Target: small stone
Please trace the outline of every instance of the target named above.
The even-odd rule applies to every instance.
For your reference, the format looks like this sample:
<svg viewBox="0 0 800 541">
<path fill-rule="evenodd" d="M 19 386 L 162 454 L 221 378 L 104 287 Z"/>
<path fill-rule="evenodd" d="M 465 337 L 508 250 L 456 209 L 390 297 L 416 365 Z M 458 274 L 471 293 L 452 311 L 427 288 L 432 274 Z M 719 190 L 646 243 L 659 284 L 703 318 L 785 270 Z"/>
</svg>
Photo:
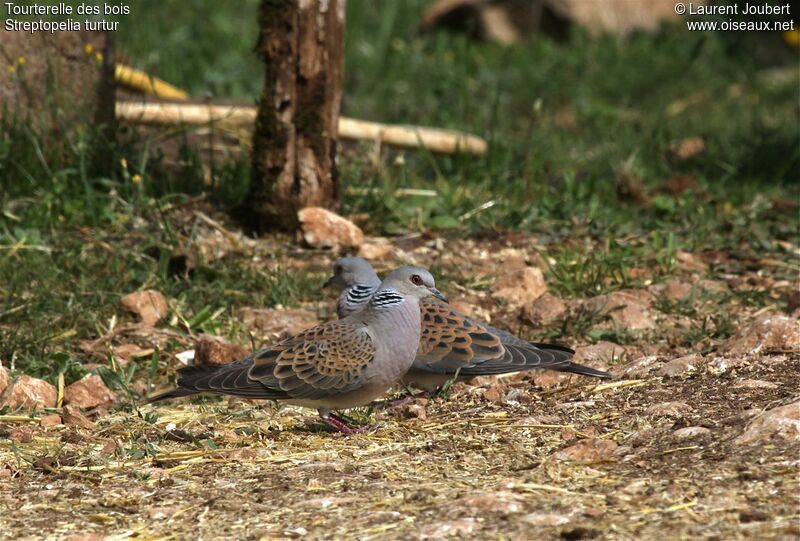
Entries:
<svg viewBox="0 0 800 541">
<path fill-rule="evenodd" d="M 542 296 L 537 299 L 530 304 L 525 306 L 523 312 L 523 316 L 536 326 L 549 325 L 563 317 L 567 310 L 567 305 L 561 298 L 549 292 L 545 292 Z"/>
<path fill-rule="evenodd" d="M 578 439 L 577 432 L 574 428 L 567 426 L 561 429 L 560 434 L 561 438 L 566 442 L 570 442 L 574 441 Z"/>
<path fill-rule="evenodd" d="M 566 524 L 570 522 L 570 517 L 564 515 L 560 515 L 552 513 L 531 513 L 520 517 L 520 521 L 533 526 L 558 526 Z"/>
<path fill-rule="evenodd" d="M 775 389 L 779 387 L 779 385 L 775 383 L 763 380 L 753 379 L 746 379 L 738 382 L 733 386 L 734 388 L 755 389 Z"/>
<path fill-rule="evenodd" d="M 0 397 L 7 388 L 9 383 L 9 375 L 7 369 L 3 365 L 0 361 Z"/>
<path fill-rule="evenodd" d="M 148 517 L 152 520 L 161 520 L 169 518 L 177 512 L 178 512 L 180 508 L 176 506 L 165 506 L 161 507 L 155 507 L 148 510 L 147 513 Z"/>
<path fill-rule="evenodd" d="M 444 537 L 461 536 L 468 536 L 480 528 L 479 522 L 472 518 L 463 518 L 460 519 L 435 523 L 425 527 L 420 530 L 420 536 L 424 539 L 439 539 Z"/>
<path fill-rule="evenodd" d="M 394 254 L 394 246 L 387 244 L 364 243 L 360 246 L 358 255 L 370 261 L 383 261 L 391 259 Z"/>
<path fill-rule="evenodd" d="M 675 430 L 671 436 L 677 441 L 684 441 L 696 439 L 707 435 L 711 433 L 711 430 L 707 428 L 699 426 L 691 426 Z"/>
<path fill-rule="evenodd" d="M 696 371 L 698 366 L 705 361 L 702 356 L 697 354 L 693 354 L 674 359 L 662 365 L 658 370 L 657 374 L 666 377 L 677 377 Z"/>
<path fill-rule="evenodd" d="M 527 266 L 526 267 L 508 272 L 498 278 L 491 288 L 491 292 L 492 296 L 504 302 L 511 307 L 517 307 L 531 303 L 540 297 L 546 292 L 547 288 L 543 273 L 539 268 Z"/>
<path fill-rule="evenodd" d="M 139 316 L 140 320 L 143 325 L 152 327 L 168 315 L 169 309 L 167 301 L 163 294 L 154 290 L 146 290 L 128 294 L 120 299 L 120 303 L 123 307 Z"/>
<path fill-rule="evenodd" d="M 655 284 L 648 289 L 655 294 L 660 295 L 670 301 L 676 302 L 688 298 L 691 294 L 693 290 L 693 285 L 675 279 L 671 279 L 659 284 Z"/>
<path fill-rule="evenodd" d="M 795 442 L 800 441 L 800 402 L 794 402 L 762 413 L 753 419 L 743 434 L 734 440 L 737 445 L 747 445 L 759 443 L 768 443 L 774 440 L 779 440 L 787 442 Z"/>
<path fill-rule="evenodd" d="M 25 375 L 22 375 L 14 384 L 10 392 L 7 392 L 3 403 L 12 410 L 19 409 L 31 410 L 56 406 L 57 392 L 55 387 L 51 384 L 45 381 Z"/>
<path fill-rule="evenodd" d="M 292 336 L 312 327 L 318 324 L 318 318 L 316 312 L 305 309 L 266 309 L 242 308 L 237 313 L 237 317 L 248 330 L 263 336 L 278 336 L 287 335 Z"/>
<path fill-rule="evenodd" d="M 116 394 L 108 388 L 100 376 L 96 375 L 88 375 L 83 378 L 69 385 L 64 390 L 64 403 L 83 408 L 88 409 L 101 406 L 107 408 L 114 404 L 118 398 Z"/>
<path fill-rule="evenodd" d="M 497 252 L 494 257 L 494 261 L 501 263 L 502 268 L 506 270 L 520 270 L 525 268 L 528 264 L 527 260 L 529 255 L 523 250 L 518 248 L 506 247 Z"/>
<path fill-rule="evenodd" d="M 352 222 L 330 211 L 320 207 L 307 207 L 298 211 L 298 218 L 300 222 L 303 238 L 309 246 L 317 248 L 329 248 L 336 249 L 357 248 L 363 243 L 364 237 L 362 230 Z"/>
<path fill-rule="evenodd" d="M 638 358 L 627 364 L 622 366 L 616 367 L 611 371 L 616 375 L 635 379 L 647 377 L 650 373 L 659 368 L 660 364 L 660 357 L 653 355 Z"/>
<path fill-rule="evenodd" d="M 229 344 L 219 337 L 206 334 L 201 334 L 195 345 L 195 353 L 193 361 L 194 366 L 217 366 L 227 364 L 245 357 L 250 353 L 242 346 L 235 344 Z"/>
<path fill-rule="evenodd" d="M 698 272 L 704 272 L 708 270 L 708 265 L 696 256 L 688 252 L 681 250 L 676 250 L 675 256 L 680 268 L 684 270 Z"/>
<path fill-rule="evenodd" d="M 732 358 L 723 356 L 712 359 L 708 364 L 709 371 L 714 374 L 719 375 L 731 370 L 729 369 L 740 367 L 748 364 L 748 358 L 741 356 Z"/>
<path fill-rule="evenodd" d="M 632 433 L 626 440 L 631 446 L 638 447 L 648 445 L 657 440 L 663 437 L 662 432 L 649 426 L 646 426 Z"/>
<path fill-rule="evenodd" d="M 617 448 L 614 452 L 614 456 L 617 458 L 623 458 L 630 456 L 632 452 L 633 448 L 628 445 L 622 445 Z"/>
<path fill-rule="evenodd" d="M 9 439 L 15 442 L 20 443 L 28 443 L 32 442 L 33 437 L 33 433 L 30 427 L 18 427 L 10 432 Z"/>
<path fill-rule="evenodd" d="M 597 438 L 591 438 L 582 440 L 556 453 L 556 457 L 563 460 L 587 464 L 612 461 L 614 458 L 614 453 L 618 446 L 613 440 Z"/>
<path fill-rule="evenodd" d="M 233 460 L 247 461 L 255 459 L 258 455 L 258 451 L 256 449 L 249 447 L 244 447 L 242 448 L 236 448 L 227 454 L 228 459 Z"/>
<path fill-rule="evenodd" d="M 497 384 L 486 389 L 483 393 L 483 398 L 488 401 L 493 402 L 502 402 L 504 398 L 505 393 L 503 388 Z"/>
<path fill-rule="evenodd" d="M 84 415 L 77 406 L 67 405 L 62 410 L 61 416 L 65 425 L 77 426 L 81 428 L 92 429 L 96 425 Z"/>
<path fill-rule="evenodd" d="M 463 498 L 457 501 L 457 507 L 464 508 L 474 512 L 489 512 L 505 516 L 521 512 L 523 508 L 521 502 L 521 497 L 513 492 L 505 491 L 498 491 L 494 492 L 488 492 L 473 496 Z"/>
<path fill-rule="evenodd" d="M 679 161 L 684 161 L 696 156 L 704 152 L 706 147 L 705 143 L 702 137 L 695 136 L 675 141 L 670 144 L 670 152 L 673 158 Z"/>
<path fill-rule="evenodd" d="M 556 387 L 570 380 L 573 374 L 548 370 L 546 371 L 540 371 L 535 373 L 532 378 L 533 385 L 543 389 L 548 389 Z"/>
<path fill-rule="evenodd" d="M 576 352 L 572 360 L 575 362 L 595 368 L 605 370 L 612 364 L 619 362 L 625 354 L 625 350 L 621 345 L 606 341 L 601 341 L 594 344 L 576 348 Z"/>
<path fill-rule="evenodd" d="M 48 415 L 44 415 L 40 417 L 40 426 L 45 428 L 62 425 L 62 420 L 59 414 L 48 414 Z"/>
<path fill-rule="evenodd" d="M 679 417 L 686 413 L 692 412 L 692 408 L 684 402 L 678 401 L 672 401 L 670 402 L 665 402 L 651 405 L 646 410 L 646 414 L 654 416 L 662 416 Z"/>
<path fill-rule="evenodd" d="M 652 329 L 656 327 L 656 323 L 651 314 L 652 294 L 643 290 L 623 290 L 595 297 L 586 302 L 588 307 L 592 310 L 607 314 L 615 324 L 622 328 L 632 331 Z"/>
<path fill-rule="evenodd" d="M 535 397 L 530 394 L 527 389 L 517 388 L 512 388 L 506 395 L 503 401 L 507 404 L 529 404 L 533 402 Z"/>
<path fill-rule="evenodd" d="M 722 344 L 718 351 L 735 356 L 760 353 L 789 352 L 800 352 L 800 323 L 797 319 L 783 315 L 766 314 L 738 330 L 735 335 Z"/>
<path fill-rule="evenodd" d="M 114 454 L 118 448 L 117 443 L 115 440 L 109 438 L 105 440 L 98 440 L 103 443 L 100 451 L 101 454 L 105 456 L 110 456 Z"/>
</svg>

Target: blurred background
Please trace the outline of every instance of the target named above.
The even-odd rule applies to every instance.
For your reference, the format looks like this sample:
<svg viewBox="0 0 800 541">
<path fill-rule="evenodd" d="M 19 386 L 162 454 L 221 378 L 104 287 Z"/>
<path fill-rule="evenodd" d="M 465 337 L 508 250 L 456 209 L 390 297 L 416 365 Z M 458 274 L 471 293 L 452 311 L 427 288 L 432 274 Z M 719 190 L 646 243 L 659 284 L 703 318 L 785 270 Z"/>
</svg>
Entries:
<svg viewBox="0 0 800 541">
<path fill-rule="evenodd" d="M 443 2 L 448 10 L 431 13 L 432 2 L 412 0 L 387 3 L 347 1 L 343 115 L 367 120 L 461 129 L 487 138 L 491 149 L 484 157 L 442 157 L 423 152 L 386 152 L 378 163 L 369 152 L 344 152 L 338 163 L 344 187 L 380 188 L 376 191 L 345 190 L 343 214 L 370 213 L 367 229 L 384 232 L 452 228 L 471 230 L 550 228 L 546 221 L 572 218 L 633 225 L 625 209 L 635 209 L 637 227 L 652 219 L 679 223 L 716 197 L 734 203 L 762 201 L 766 209 L 777 190 L 792 189 L 800 175 L 800 142 L 798 134 L 798 51 L 791 35 L 780 32 L 690 32 L 661 1 L 635 15 L 645 22 L 627 20 L 627 7 L 605 16 L 614 5 L 568 18 L 550 10 L 536 28 L 485 30 L 477 5 L 508 5 L 507 20 L 530 21 L 512 10 L 535 2 Z M 191 2 L 140 0 L 134 4 L 116 34 L 117 59 L 187 91 L 193 99 L 254 104 L 263 82 L 263 66 L 253 51 L 258 32 L 258 0 L 244 0 L 231 5 L 202 0 Z M 167 137 L 164 133 L 125 140 L 132 145 L 116 148 L 118 157 L 150 173 L 144 188 L 151 194 L 209 192 L 227 208 L 235 208 L 247 192 L 249 169 L 247 152 L 228 156 L 205 184 L 196 182 L 199 173 L 185 167 L 165 172 L 156 150 Z M 48 187 L 22 178 L 43 166 L 34 158 L 25 167 L 11 159 L 13 140 L 0 147 L 0 170 L 14 185 L 6 185 L 3 202 Z M 393 197 L 397 187 L 434 189 L 437 197 Z M 87 179 L 93 190 L 123 180 L 125 173 L 118 166 L 111 179 Z M 68 208 L 81 203 L 54 201 L 64 219 L 83 219 Z M 201 152 L 189 145 L 179 151 L 185 162 L 202 161 Z M 72 165 L 69 148 L 56 152 L 64 164 L 48 163 L 49 170 Z M 66 173 L 58 181 L 84 191 L 78 175 Z M 694 225 L 718 231 L 713 220 Z M 172 133 L 170 139 L 181 144 L 181 133 Z M 34 207 L 15 211 L 39 213 Z M 143 144 L 151 151 L 142 159 Z"/>
<path fill-rule="evenodd" d="M 584 296 L 665 278 L 674 270 L 677 250 L 727 254 L 715 260 L 725 272 L 758 267 L 760 260 L 796 259 L 800 152 L 800 122 L 797 32 L 693 32 L 660 1 L 632 15 L 613 2 L 592 3 L 604 9 L 586 11 L 586 4 L 549 2 L 347 1 L 343 115 L 371 121 L 458 129 L 483 137 L 489 144 L 485 155 L 450 155 L 348 142 L 339 145 L 340 214 L 353 219 L 368 234 L 426 238 L 529 239 L 552 264 L 548 273 L 549 286 L 564 297 Z M 115 134 L 101 133 L 98 122 L 86 117 L 78 131 L 45 133 L 15 113 L 15 104 L 6 98 L 0 136 L 0 271 L 3 276 L 0 355 L 48 375 L 75 361 L 76 339 L 103 333 L 118 296 L 141 287 L 155 287 L 175 298 L 183 321 L 236 335 L 238 327 L 218 326 L 220 305 L 290 306 L 323 298 L 313 287 L 325 269 L 303 273 L 232 267 L 232 259 L 200 257 L 190 275 L 176 270 L 175 251 L 193 253 L 198 221 L 178 214 L 196 203 L 233 227 L 250 181 L 250 148 L 247 136 L 222 142 L 180 126 L 141 129 L 123 123 Z M 255 104 L 263 83 L 263 66 L 253 51 L 258 33 L 258 0 L 216 1 L 136 0 L 116 31 L 116 60 L 184 89 L 194 102 Z M 4 55 L 6 85 L 31 87 L 32 60 Z M 82 62 L 100 70 L 104 52 L 86 43 Z M 281 236 L 270 253 L 278 262 L 293 239 Z M 520 15 L 515 9 L 546 4 L 548 10 Z M 210 161 L 198 140 L 216 148 Z M 439 268 L 443 281 L 464 279 Z M 480 10 L 506 5 L 505 15 Z M 726 21 L 737 17 L 715 16 L 698 19 Z M 781 306 L 791 311 L 793 301 L 783 299 Z M 54 107 L 53 119 L 69 109 Z M 775 267 L 788 276 L 795 267 Z M 93 167 L 98 153 L 106 166 Z M 566 326 L 555 337 L 570 338 Z M 33 104 L 48 112 L 49 102 Z"/>
</svg>

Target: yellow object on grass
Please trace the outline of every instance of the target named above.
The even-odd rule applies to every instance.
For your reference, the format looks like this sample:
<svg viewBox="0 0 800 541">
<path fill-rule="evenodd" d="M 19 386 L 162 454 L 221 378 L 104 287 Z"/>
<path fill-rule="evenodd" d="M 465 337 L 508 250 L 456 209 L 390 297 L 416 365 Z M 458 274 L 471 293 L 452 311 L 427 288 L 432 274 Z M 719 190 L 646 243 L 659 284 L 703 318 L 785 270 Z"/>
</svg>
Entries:
<svg viewBox="0 0 800 541">
<path fill-rule="evenodd" d="M 796 30 L 785 31 L 783 35 L 785 41 L 788 45 L 796 48 L 800 47 L 800 29 Z"/>
<path fill-rule="evenodd" d="M 117 64 L 115 70 L 115 78 L 118 83 L 131 89 L 143 93 L 153 95 L 158 97 L 184 101 L 188 99 L 188 93 L 164 81 L 150 75 L 144 72 L 121 64 Z"/>
</svg>

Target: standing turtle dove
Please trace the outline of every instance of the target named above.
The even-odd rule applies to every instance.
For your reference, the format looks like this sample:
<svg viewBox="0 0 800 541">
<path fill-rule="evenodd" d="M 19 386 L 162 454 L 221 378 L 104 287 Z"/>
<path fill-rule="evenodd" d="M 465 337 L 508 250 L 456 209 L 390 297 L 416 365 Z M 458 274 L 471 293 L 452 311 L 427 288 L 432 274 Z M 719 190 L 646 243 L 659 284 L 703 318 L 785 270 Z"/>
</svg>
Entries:
<svg viewBox="0 0 800 541">
<path fill-rule="evenodd" d="M 344 420 L 331 411 L 366 405 L 381 396 L 405 374 L 413 363 L 420 340 L 420 300 L 433 296 L 445 299 L 435 287 L 434 280 L 428 271 L 415 267 L 401 267 L 393 272 L 380 284 L 361 310 L 338 320 L 321 324 L 233 363 L 216 367 L 187 367 L 179 370 L 178 388 L 154 397 L 153 401 L 205 392 L 259 399 L 285 400 L 290 403 L 317 409 L 321 418 L 336 429 L 348 434 L 354 431 Z"/>
<path fill-rule="evenodd" d="M 458 373 L 459 378 L 507 373 L 538 368 L 573 373 L 600 378 L 611 378 L 610 374 L 569 361 L 575 352 L 563 346 L 528 342 L 509 333 L 463 315 L 445 303 L 429 298 L 421 301 L 421 339 L 415 362 L 403 379 L 404 383 L 432 392 Z M 368 306 L 380 283 L 380 279 L 370 264 L 361 257 L 344 257 L 335 262 L 333 276 L 326 281 L 325 286 L 334 285 L 341 289 L 336 310 L 340 317 L 348 317 Z"/>
</svg>

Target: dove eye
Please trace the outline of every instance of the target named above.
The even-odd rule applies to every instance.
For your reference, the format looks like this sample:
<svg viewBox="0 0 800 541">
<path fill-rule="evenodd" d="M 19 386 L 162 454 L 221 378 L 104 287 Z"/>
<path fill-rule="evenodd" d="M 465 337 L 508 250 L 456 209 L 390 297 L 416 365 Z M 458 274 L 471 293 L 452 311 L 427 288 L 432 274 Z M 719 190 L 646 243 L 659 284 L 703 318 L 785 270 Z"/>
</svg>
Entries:
<svg viewBox="0 0 800 541">
<path fill-rule="evenodd" d="M 415 274 L 411 276 L 410 281 L 415 285 L 420 286 L 424 283 L 422 279 L 419 275 Z"/>
</svg>

